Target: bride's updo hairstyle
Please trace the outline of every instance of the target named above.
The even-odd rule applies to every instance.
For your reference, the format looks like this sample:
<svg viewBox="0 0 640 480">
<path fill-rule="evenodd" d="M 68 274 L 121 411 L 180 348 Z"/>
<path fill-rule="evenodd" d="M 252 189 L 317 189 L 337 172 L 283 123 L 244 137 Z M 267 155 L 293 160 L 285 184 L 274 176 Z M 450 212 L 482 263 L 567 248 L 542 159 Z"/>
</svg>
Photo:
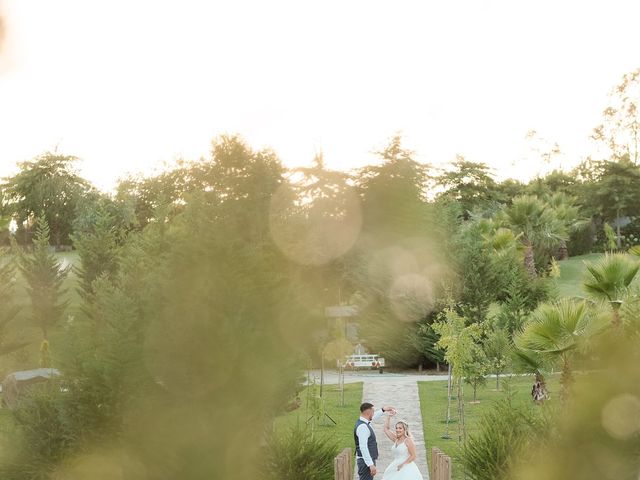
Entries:
<svg viewBox="0 0 640 480">
<path fill-rule="evenodd" d="M 412 435 L 409 430 L 409 425 L 404 421 L 398 421 L 396 424 L 396 428 L 398 425 L 402 425 L 403 426 L 406 437 L 412 438 Z"/>
</svg>

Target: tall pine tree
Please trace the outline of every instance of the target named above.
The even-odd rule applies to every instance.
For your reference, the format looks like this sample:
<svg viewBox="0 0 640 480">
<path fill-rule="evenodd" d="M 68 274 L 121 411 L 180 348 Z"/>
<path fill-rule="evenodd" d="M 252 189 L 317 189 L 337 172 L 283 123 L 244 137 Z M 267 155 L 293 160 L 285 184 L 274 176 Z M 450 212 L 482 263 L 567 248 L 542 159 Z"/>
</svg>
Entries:
<svg viewBox="0 0 640 480">
<path fill-rule="evenodd" d="M 48 341 L 51 328 L 59 322 L 67 306 L 67 301 L 62 299 L 64 295 L 63 283 L 68 273 L 68 269 L 63 267 L 50 250 L 49 242 L 50 238 L 50 232 L 49 227 L 44 217 L 38 217 L 36 221 L 36 231 L 33 241 L 33 249 L 29 252 L 23 252 L 20 258 L 20 269 L 27 282 L 27 291 L 31 301 L 31 317 L 34 324 L 42 330 L 43 341 Z"/>
</svg>

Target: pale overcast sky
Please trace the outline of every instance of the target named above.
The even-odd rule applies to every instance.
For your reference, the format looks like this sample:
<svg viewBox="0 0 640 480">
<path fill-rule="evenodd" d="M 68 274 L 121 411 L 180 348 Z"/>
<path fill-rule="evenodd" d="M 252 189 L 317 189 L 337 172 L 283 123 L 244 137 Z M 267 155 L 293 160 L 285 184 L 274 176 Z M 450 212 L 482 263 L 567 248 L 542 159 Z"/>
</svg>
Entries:
<svg viewBox="0 0 640 480">
<path fill-rule="evenodd" d="M 207 154 L 211 137 L 226 132 L 240 132 L 253 147 L 271 146 L 288 166 L 308 164 L 317 150 L 322 149 L 329 167 L 347 169 L 373 162 L 371 152 L 396 131 L 404 132 L 407 146 L 417 151 L 418 160 L 438 164 L 454 159 L 456 152 L 494 167 L 499 177 L 536 175 L 538 167 L 527 153 L 526 131 L 533 129 L 565 150 L 564 166 L 575 164 L 590 150 L 588 137 L 607 101 L 607 94 L 624 73 L 640 66 L 639 35 L 640 1 L 504 1 L 480 0 L 450 1 L 300 0 L 284 1 L 0 0 L 7 21 L 7 36 L 0 60 L 0 176 L 11 172 L 17 163 L 52 148 L 81 157 L 82 174 L 103 188 L 109 188 L 127 171 L 148 171 L 177 157 L 196 158 Z"/>
</svg>

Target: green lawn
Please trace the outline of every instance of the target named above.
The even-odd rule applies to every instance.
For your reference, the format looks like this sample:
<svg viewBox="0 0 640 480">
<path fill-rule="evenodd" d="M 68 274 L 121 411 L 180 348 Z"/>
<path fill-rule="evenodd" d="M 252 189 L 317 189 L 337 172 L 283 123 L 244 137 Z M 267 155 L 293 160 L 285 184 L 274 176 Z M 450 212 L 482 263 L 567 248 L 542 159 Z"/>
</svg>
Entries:
<svg viewBox="0 0 640 480">
<path fill-rule="evenodd" d="M 345 405 L 340 407 L 340 393 L 337 385 L 325 385 L 324 390 L 325 405 L 326 413 L 336 421 L 336 426 L 328 420 L 323 424 L 319 425 L 318 430 L 322 435 L 327 435 L 337 440 L 341 449 L 347 447 L 353 448 L 353 429 L 359 413 L 359 407 L 362 401 L 363 383 L 345 384 Z M 304 424 L 310 416 L 309 411 L 306 406 L 306 390 L 300 393 L 301 407 L 294 411 L 279 417 L 276 421 L 276 429 L 285 428 L 298 422 Z"/>
<path fill-rule="evenodd" d="M 555 280 L 560 297 L 579 297 L 584 295 L 581 285 L 585 275 L 586 270 L 584 261 L 595 262 L 602 258 L 603 254 L 599 253 L 590 254 L 574 257 L 559 262 L 560 270 L 560 276 Z"/>
<path fill-rule="evenodd" d="M 449 426 L 450 439 L 441 438 L 446 431 L 447 385 L 447 381 L 434 381 L 430 382 L 418 382 L 427 456 L 434 445 L 453 458 L 453 479 L 463 479 L 463 473 L 459 461 L 458 431 L 457 416 L 457 399 L 452 401 L 451 417 L 453 421 Z M 478 399 L 480 403 L 474 404 L 470 403 L 473 393 L 471 387 L 465 384 L 465 416 L 468 436 L 477 430 L 478 421 L 482 413 L 490 409 L 493 403 L 504 395 L 503 391 L 497 392 L 495 388 L 495 379 L 489 379 L 486 386 L 478 388 Z M 515 396 L 515 401 L 530 402 L 530 392 L 533 381 L 533 376 L 519 377 L 501 379 L 501 388 L 504 381 L 509 381 Z M 558 389 L 557 379 L 552 377 L 548 379 L 548 386 L 552 398 L 556 396 Z"/>
<path fill-rule="evenodd" d="M 586 273 L 585 261 L 595 263 L 602 258 L 604 254 L 599 253 L 590 254 L 574 257 L 559 262 L 560 270 L 560 276 L 555 281 L 558 291 L 559 297 L 583 297 L 585 294 L 581 286 Z M 640 275 L 634 280 L 633 285 L 640 285 Z"/>
</svg>

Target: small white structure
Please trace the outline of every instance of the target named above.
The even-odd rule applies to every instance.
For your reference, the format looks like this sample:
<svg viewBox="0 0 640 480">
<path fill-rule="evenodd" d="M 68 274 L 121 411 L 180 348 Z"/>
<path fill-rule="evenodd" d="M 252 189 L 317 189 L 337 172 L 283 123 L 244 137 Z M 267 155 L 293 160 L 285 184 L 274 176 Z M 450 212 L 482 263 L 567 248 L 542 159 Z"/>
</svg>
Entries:
<svg viewBox="0 0 640 480">
<path fill-rule="evenodd" d="M 346 369 L 357 370 L 361 369 L 378 370 L 382 371 L 385 366 L 385 359 L 377 354 L 355 354 L 347 357 L 343 366 Z"/>
</svg>

